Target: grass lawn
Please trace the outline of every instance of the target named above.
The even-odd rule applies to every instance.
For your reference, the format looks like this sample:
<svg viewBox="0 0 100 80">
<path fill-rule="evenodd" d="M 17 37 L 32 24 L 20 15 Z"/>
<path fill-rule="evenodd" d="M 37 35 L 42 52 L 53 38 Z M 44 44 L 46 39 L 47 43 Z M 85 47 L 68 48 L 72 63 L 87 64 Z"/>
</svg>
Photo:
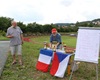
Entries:
<svg viewBox="0 0 100 80">
<path fill-rule="evenodd" d="M 42 36 L 40 37 L 35 37 L 35 38 L 33 37 L 32 39 L 33 43 L 25 42 L 23 45 L 23 60 L 24 64 L 25 65 L 21 66 L 18 64 L 12 66 L 11 64 L 12 62 L 12 58 L 10 54 L 9 53 L 8 57 L 4 70 L 0 79 L 1 80 L 67 80 L 69 79 L 69 75 L 68 77 L 66 72 L 65 75 L 65 77 L 63 79 L 52 76 L 51 76 L 49 72 L 45 73 L 44 73 L 40 71 L 36 70 L 36 64 L 38 59 L 39 53 L 39 51 L 42 47 L 43 49 L 43 43 L 44 41 L 48 41 L 49 43 L 49 36 Z M 75 72 L 73 76 L 73 80 L 95 80 L 95 68 L 94 64 L 91 64 L 84 63 L 80 64 L 79 70 Z M 74 37 L 63 36 L 62 38 L 63 42 L 67 44 L 67 46 L 74 47 L 75 47 L 76 43 L 76 38 Z M 99 65 L 99 70 L 100 72 L 100 63 Z M 99 72 L 99 78 L 100 76 L 100 74 Z M 100 78 L 99 79 L 100 80 Z"/>
</svg>

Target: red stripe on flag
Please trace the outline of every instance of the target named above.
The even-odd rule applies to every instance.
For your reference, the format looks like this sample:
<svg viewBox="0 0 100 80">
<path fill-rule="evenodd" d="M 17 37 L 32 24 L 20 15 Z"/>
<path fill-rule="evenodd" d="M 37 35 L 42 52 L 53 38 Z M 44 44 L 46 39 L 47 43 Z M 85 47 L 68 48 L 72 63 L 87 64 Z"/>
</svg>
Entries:
<svg viewBox="0 0 100 80">
<path fill-rule="evenodd" d="M 51 75 L 55 75 L 55 74 L 57 71 L 59 66 L 59 62 L 58 57 L 55 51 L 54 56 L 54 58 L 52 64 L 52 68 L 51 66 L 50 73 Z"/>
<path fill-rule="evenodd" d="M 38 61 L 36 66 L 36 70 L 37 69 L 43 72 L 48 72 L 49 64 L 41 63 L 43 62 Z"/>
</svg>

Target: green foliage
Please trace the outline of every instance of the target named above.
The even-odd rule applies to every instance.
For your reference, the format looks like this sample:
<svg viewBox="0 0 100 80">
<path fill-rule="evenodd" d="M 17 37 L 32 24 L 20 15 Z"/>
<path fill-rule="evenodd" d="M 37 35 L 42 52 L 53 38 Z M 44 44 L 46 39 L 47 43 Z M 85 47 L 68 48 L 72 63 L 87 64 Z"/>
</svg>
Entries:
<svg viewBox="0 0 100 80">
<path fill-rule="evenodd" d="M 0 30 L 1 30 L 6 32 L 7 28 L 11 26 L 11 22 L 13 19 L 6 17 L 0 17 Z"/>
<path fill-rule="evenodd" d="M 0 36 L 0 41 L 5 41 L 10 39 L 4 36 Z"/>
<path fill-rule="evenodd" d="M 70 26 L 66 27 L 60 27 L 58 28 L 58 32 L 77 32 L 78 28 L 77 26 L 72 27 Z"/>
<path fill-rule="evenodd" d="M 0 36 L 5 36 L 6 35 L 5 31 L 0 30 Z"/>
<path fill-rule="evenodd" d="M 0 40 L 9 40 L 6 36 L 5 38 L 6 34 L 5 31 L 0 30 Z"/>
<path fill-rule="evenodd" d="M 47 24 L 43 26 L 45 34 L 46 33 L 51 33 L 51 31 L 53 27 L 51 25 Z"/>
<path fill-rule="evenodd" d="M 69 24 L 68 23 L 66 24 L 67 23 L 63 24 L 59 23 L 58 25 L 56 24 L 48 24 L 42 25 L 35 23 L 37 22 L 30 23 L 26 25 L 22 22 L 18 22 L 18 26 L 21 27 L 22 31 L 25 33 L 32 33 L 30 34 L 35 33 L 47 33 L 45 34 L 50 33 L 51 33 L 52 28 L 56 28 L 58 31 L 59 32 L 77 32 L 78 28 L 79 27 L 83 27 L 81 26 L 86 27 L 95 27 L 100 26 L 100 25 L 95 24 L 91 21 L 85 21 L 83 22 L 78 22 L 75 24 L 71 24 L 73 23 Z M 0 17 L 0 30 L 1 30 L 6 32 L 7 28 L 11 26 L 11 22 L 13 19 L 6 17 Z M 97 20 L 93 20 L 95 21 L 99 20 L 98 18 Z M 63 26 L 66 25 L 68 26 Z"/>
<path fill-rule="evenodd" d="M 78 22 L 76 23 L 75 26 L 80 27 L 100 27 L 100 24 L 98 24 L 97 23 L 98 22 L 94 22 L 97 24 L 94 24 L 94 23 L 92 22 L 97 20 L 93 20 L 94 21 L 90 21 Z M 96 19 L 98 20 L 100 19 Z"/>
<path fill-rule="evenodd" d="M 20 26 L 20 27 L 24 33 L 28 31 L 27 30 L 25 23 L 24 25 L 23 22 L 18 22 L 17 25 Z"/>
<path fill-rule="evenodd" d="M 17 23 L 19 27 L 21 27 L 22 31 L 25 33 L 30 33 L 31 34 L 31 33 L 51 33 L 52 28 L 55 28 L 58 29 L 59 32 L 71 32 L 72 31 L 72 32 L 76 32 L 77 30 L 76 28 L 68 27 L 67 28 L 65 27 L 65 28 L 61 27 L 60 28 L 56 25 L 55 24 L 45 24 L 45 25 L 41 25 L 36 23 L 37 22 L 30 23 L 26 25 L 24 24 L 23 24 L 23 22 L 19 22 Z M 10 27 L 11 26 L 11 22 L 13 19 L 10 18 L 7 18 L 7 17 L 0 17 L 0 30 L 5 31 L 5 33 L 8 27 Z M 59 28 L 59 29 L 58 28 Z"/>
</svg>

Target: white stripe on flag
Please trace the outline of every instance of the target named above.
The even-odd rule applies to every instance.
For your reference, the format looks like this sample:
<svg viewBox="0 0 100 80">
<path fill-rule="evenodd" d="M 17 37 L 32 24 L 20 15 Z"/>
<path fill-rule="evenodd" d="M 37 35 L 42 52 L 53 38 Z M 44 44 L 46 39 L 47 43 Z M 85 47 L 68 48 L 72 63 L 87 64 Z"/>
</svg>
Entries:
<svg viewBox="0 0 100 80">
<path fill-rule="evenodd" d="M 46 55 L 40 54 L 39 57 L 38 61 L 48 64 L 50 64 L 52 56 L 51 57 Z"/>
<path fill-rule="evenodd" d="M 61 77 L 63 77 L 67 67 L 69 61 L 70 55 L 69 55 L 61 62 L 60 63 L 58 69 L 55 75 L 55 76 L 63 78 Z"/>
</svg>

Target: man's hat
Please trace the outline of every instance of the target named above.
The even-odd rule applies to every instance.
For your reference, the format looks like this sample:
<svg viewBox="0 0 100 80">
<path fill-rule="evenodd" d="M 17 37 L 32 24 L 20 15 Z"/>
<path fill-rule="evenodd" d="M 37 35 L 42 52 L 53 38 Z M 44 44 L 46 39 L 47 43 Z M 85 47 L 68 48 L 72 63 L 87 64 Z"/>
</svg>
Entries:
<svg viewBox="0 0 100 80">
<path fill-rule="evenodd" d="M 56 33 L 57 32 L 56 28 L 53 28 L 52 31 L 52 33 Z"/>
</svg>

